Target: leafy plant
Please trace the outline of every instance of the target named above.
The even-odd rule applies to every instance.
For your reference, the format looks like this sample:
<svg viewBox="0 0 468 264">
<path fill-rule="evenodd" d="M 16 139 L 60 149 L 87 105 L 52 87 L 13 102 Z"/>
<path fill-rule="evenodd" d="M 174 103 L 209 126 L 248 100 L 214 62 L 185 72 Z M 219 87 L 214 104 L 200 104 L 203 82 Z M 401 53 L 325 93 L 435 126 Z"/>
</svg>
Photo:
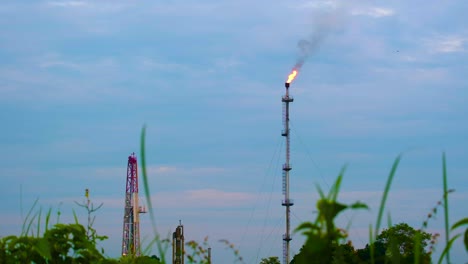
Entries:
<svg viewBox="0 0 468 264">
<path fill-rule="evenodd" d="M 343 168 L 340 173 L 335 182 L 331 187 L 327 196 L 318 185 L 317 187 L 320 197 L 317 203 L 318 215 L 315 222 L 305 222 L 301 224 L 296 228 L 295 232 L 302 231 L 302 234 L 306 236 L 306 241 L 299 254 L 294 257 L 291 263 L 301 264 L 304 263 L 332 263 L 333 260 L 340 257 L 335 254 L 342 251 L 336 251 L 342 241 L 347 237 L 346 231 L 336 227 L 334 221 L 338 214 L 348 209 L 354 210 L 359 209 L 368 209 L 367 205 L 360 202 L 356 202 L 350 205 L 346 205 L 338 202 L 337 200 L 345 168 Z"/>
<path fill-rule="evenodd" d="M 260 263 L 258 264 L 281 264 L 279 258 L 275 256 L 274 257 L 262 258 Z"/>
<path fill-rule="evenodd" d="M 2 251 L 1 255 L 2 259 L 2 263 L 50 263 L 54 264 L 67 263 L 109 263 L 101 253 L 96 248 L 96 242 L 88 239 L 85 228 L 79 224 L 57 224 L 44 233 L 43 237 L 21 236 L 10 236 L 6 237 L 1 240 Z"/>
</svg>

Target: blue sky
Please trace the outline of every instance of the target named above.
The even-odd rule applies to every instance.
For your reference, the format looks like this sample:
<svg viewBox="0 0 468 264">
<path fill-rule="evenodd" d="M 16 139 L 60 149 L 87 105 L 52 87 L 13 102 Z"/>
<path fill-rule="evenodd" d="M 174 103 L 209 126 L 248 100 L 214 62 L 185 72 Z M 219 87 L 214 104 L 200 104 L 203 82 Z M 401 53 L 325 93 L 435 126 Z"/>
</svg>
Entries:
<svg viewBox="0 0 468 264">
<path fill-rule="evenodd" d="M 62 210 L 62 221 L 71 221 L 74 208 L 85 222 L 85 214 L 72 201 L 83 201 L 84 188 L 90 188 L 93 202 L 105 204 L 98 213 L 95 225 L 99 232 L 110 237 L 102 245 L 110 256 L 120 255 L 127 156 L 134 152 L 139 153 L 139 137 L 142 126 L 147 125 L 147 158 L 153 202 L 159 233 L 173 232 L 180 218 L 185 226 L 185 238 L 201 241 L 207 235 L 213 250 L 213 261 L 221 263 L 232 255 L 217 240 L 226 238 L 237 246 L 247 263 L 258 263 L 263 256 L 281 256 L 284 227 L 284 209 L 281 205 L 281 166 L 284 161 L 281 104 L 285 80 L 298 56 L 298 42 L 324 32 L 318 49 L 313 50 L 290 89 L 295 101 L 291 104 L 292 146 L 291 197 L 296 201 L 292 211 L 292 227 L 312 218 L 316 199 L 315 183 L 328 189 L 344 164 L 348 164 L 340 197 L 343 202 L 365 201 L 372 210 L 342 215 L 338 221 L 343 227 L 351 220 L 350 237 L 356 247 L 363 247 L 367 241 L 369 224 L 374 223 L 380 197 L 393 160 L 401 152 L 403 157 L 389 197 L 388 209 L 394 223 L 404 221 L 417 228 L 442 195 L 442 151 L 447 155 L 450 188 L 457 190 L 450 197 L 451 222 L 466 216 L 468 158 L 467 117 L 468 27 L 464 12 L 468 7 L 464 0 L 433 3 L 425 1 L 202 1 L 6 1 L 0 3 L 0 136 L 1 218 L 0 235 L 19 234 L 23 217 L 36 198 L 44 209 Z M 452 252 L 456 263 L 468 259 L 460 240 Z M 429 225 L 429 232 L 443 232 L 443 218 L 440 213 Z M 142 237 L 151 237 L 149 216 L 142 217 Z M 303 241 L 301 234 L 294 234 L 291 251 L 297 253 Z M 435 254 L 440 254 L 442 238 Z"/>
</svg>

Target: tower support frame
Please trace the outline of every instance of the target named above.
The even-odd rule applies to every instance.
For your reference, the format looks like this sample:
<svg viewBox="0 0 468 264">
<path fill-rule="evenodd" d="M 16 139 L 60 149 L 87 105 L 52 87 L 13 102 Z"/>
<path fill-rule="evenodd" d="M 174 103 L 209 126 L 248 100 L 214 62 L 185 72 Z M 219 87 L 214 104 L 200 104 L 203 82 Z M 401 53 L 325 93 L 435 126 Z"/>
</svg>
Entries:
<svg viewBox="0 0 468 264">
<path fill-rule="evenodd" d="M 292 168 L 290 162 L 290 138 L 289 115 L 289 103 L 291 103 L 295 100 L 289 95 L 289 83 L 285 83 L 286 91 L 285 95 L 282 97 L 283 107 L 283 122 L 284 128 L 282 132 L 282 136 L 285 137 L 286 145 L 285 158 L 285 162 L 283 166 L 283 175 L 282 179 L 283 185 L 282 191 L 283 190 L 284 199 L 282 202 L 282 206 L 285 206 L 286 224 L 285 229 L 285 233 L 283 236 L 283 264 L 289 264 L 290 258 L 290 241 L 292 240 L 290 232 L 290 208 L 294 203 L 292 199 L 290 199 L 289 184 L 290 177 L 289 173 Z"/>
<path fill-rule="evenodd" d="M 123 224 L 122 255 L 140 256 L 141 252 L 140 245 L 140 227 L 139 214 L 147 211 L 139 205 L 138 196 L 138 169 L 137 158 L 134 152 L 128 158 L 125 199 L 124 212 Z"/>
</svg>

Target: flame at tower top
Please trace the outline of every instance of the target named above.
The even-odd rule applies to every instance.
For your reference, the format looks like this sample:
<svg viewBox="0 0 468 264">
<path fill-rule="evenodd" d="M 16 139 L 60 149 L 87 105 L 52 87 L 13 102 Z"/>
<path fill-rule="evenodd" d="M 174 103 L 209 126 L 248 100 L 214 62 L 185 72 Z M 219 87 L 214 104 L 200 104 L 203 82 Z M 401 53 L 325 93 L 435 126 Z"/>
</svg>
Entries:
<svg viewBox="0 0 468 264">
<path fill-rule="evenodd" d="M 290 84 L 295 78 L 296 77 L 298 72 L 296 72 L 298 71 L 294 69 L 288 76 L 288 78 L 286 82 L 285 83 L 286 88 L 289 88 Z"/>
</svg>

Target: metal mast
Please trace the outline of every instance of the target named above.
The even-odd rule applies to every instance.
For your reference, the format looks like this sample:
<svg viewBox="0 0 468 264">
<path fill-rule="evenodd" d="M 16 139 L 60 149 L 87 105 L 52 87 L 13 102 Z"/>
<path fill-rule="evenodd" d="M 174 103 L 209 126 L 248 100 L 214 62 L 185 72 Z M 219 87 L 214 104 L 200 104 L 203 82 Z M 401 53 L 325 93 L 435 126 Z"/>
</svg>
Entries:
<svg viewBox="0 0 468 264">
<path fill-rule="evenodd" d="M 286 138 L 286 161 L 283 166 L 282 189 L 284 195 L 284 199 L 281 205 L 286 207 L 286 230 L 283 236 L 283 264 L 289 264 L 290 254 L 290 250 L 289 244 L 292 239 L 290 233 L 290 207 L 293 206 L 293 200 L 290 199 L 289 192 L 289 171 L 292 169 L 290 165 L 290 140 L 289 117 L 289 103 L 293 102 L 293 98 L 289 96 L 289 89 L 290 83 L 285 83 L 286 91 L 285 95 L 282 97 L 283 107 L 283 119 L 284 129 L 281 134 Z"/>
<path fill-rule="evenodd" d="M 124 210 L 123 229 L 122 251 L 122 255 L 140 256 L 140 239 L 139 216 L 140 213 L 146 213 L 145 209 L 139 206 L 138 201 L 138 178 L 137 159 L 135 153 L 132 153 L 128 158 L 126 185 L 125 206 Z"/>
<path fill-rule="evenodd" d="M 184 246 L 184 228 L 180 221 L 179 220 L 179 225 L 173 233 L 173 242 L 172 240 L 173 246 L 172 244 L 173 250 L 172 258 L 173 260 L 173 264 L 184 264 L 184 251 L 185 253 Z"/>
</svg>

